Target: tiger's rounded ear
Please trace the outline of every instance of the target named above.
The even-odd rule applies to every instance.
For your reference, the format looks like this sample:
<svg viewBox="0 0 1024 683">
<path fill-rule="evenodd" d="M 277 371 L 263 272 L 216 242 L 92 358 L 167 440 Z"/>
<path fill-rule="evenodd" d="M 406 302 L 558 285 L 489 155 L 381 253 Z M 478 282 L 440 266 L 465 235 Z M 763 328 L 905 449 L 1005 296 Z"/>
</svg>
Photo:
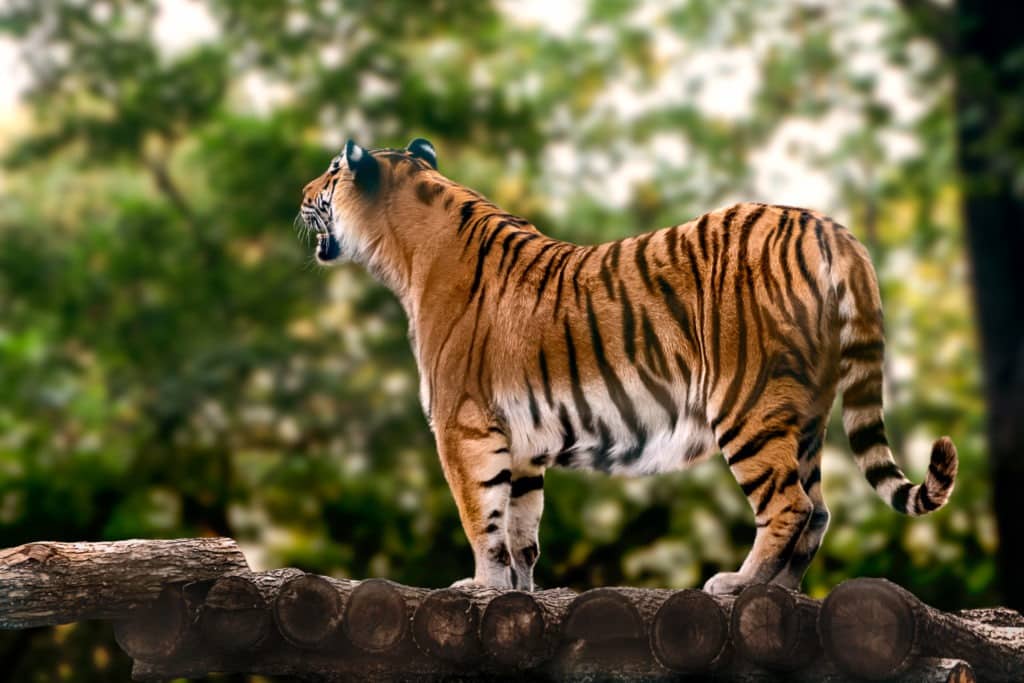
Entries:
<svg viewBox="0 0 1024 683">
<path fill-rule="evenodd" d="M 416 138 L 408 144 L 406 150 L 413 156 L 427 162 L 432 168 L 437 169 L 438 167 L 436 152 L 432 144 L 427 140 L 423 138 Z"/>
<path fill-rule="evenodd" d="M 371 153 L 361 147 L 350 139 L 345 145 L 345 155 L 348 166 L 353 175 L 356 186 L 369 193 L 375 193 L 380 183 L 380 170 L 378 162 Z"/>
</svg>

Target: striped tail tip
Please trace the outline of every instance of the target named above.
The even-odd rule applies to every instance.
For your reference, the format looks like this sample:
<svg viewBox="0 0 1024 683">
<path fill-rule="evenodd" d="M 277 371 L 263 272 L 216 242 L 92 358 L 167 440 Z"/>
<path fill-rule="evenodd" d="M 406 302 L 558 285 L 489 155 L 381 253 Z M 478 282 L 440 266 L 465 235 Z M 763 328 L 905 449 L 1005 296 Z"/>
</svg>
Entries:
<svg viewBox="0 0 1024 683">
<path fill-rule="evenodd" d="M 930 462 L 925 480 L 918 490 L 914 499 L 914 510 L 910 514 L 925 514 L 941 507 L 947 502 L 953 490 L 958 469 L 958 459 L 956 447 L 948 436 L 943 436 L 934 442 Z"/>
</svg>

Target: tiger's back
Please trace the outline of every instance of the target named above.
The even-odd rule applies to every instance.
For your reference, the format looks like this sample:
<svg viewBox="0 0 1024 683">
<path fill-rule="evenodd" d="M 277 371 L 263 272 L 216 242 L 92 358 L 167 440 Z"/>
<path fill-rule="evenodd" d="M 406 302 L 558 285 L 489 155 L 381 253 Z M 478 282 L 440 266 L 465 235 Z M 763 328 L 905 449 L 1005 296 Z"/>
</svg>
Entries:
<svg viewBox="0 0 1024 683">
<path fill-rule="evenodd" d="M 876 279 L 866 251 L 847 230 L 816 212 L 749 202 L 713 212 L 685 224 L 597 246 L 579 246 L 548 238 L 524 220 L 501 211 L 478 194 L 439 175 L 430 143 L 417 139 L 405 150 L 368 152 L 350 144 L 343 161 L 307 188 L 307 207 L 330 206 L 331 216 L 317 215 L 312 224 L 330 226 L 321 239 L 322 253 L 348 252 L 396 292 L 406 309 L 421 378 L 421 398 L 437 438 L 439 454 L 477 560 L 476 584 L 532 588 L 545 468 L 557 465 L 636 475 L 678 469 L 721 449 L 753 509 L 758 529 L 753 549 L 738 572 L 715 575 L 705 588 L 726 594 L 758 581 L 797 587 L 827 528 L 828 511 L 820 492 L 820 456 L 827 418 L 837 390 L 844 393 L 844 424 L 856 458 L 870 484 L 898 511 L 919 515 L 945 504 L 956 476 L 956 453 L 948 438 L 936 442 L 926 483 L 915 486 L 907 480 L 889 452 L 882 420 L 882 316 Z"/>
</svg>

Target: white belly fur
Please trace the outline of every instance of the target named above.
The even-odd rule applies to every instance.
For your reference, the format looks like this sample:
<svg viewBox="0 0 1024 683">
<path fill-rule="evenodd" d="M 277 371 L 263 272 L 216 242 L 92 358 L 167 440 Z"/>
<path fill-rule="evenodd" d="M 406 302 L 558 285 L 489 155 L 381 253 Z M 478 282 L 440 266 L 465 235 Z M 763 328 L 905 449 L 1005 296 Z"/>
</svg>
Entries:
<svg viewBox="0 0 1024 683">
<path fill-rule="evenodd" d="M 610 438 L 603 449 L 600 435 L 584 428 L 571 392 L 558 390 L 553 393 L 553 405 L 549 405 L 543 396 L 536 396 L 539 419 L 536 423 L 528 400 L 523 394 L 497 403 L 509 428 L 510 446 L 513 463 L 525 466 L 534 457 L 547 453 L 551 465 L 562 450 L 566 436 L 559 414 L 559 406 L 563 404 L 576 436 L 575 444 L 569 449 L 572 454 L 569 468 L 600 469 L 616 474 L 639 475 L 678 470 L 702 459 L 716 450 L 711 430 L 703 418 L 686 414 L 686 395 L 684 387 L 668 387 L 680 411 L 674 426 L 665 408 L 650 396 L 638 380 L 625 385 L 645 439 L 643 449 L 626 461 L 638 443 L 637 435 L 629 428 L 603 384 L 583 388 L 592 416 L 592 426 L 600 420 L 606 425 Z M 597 455 L 603 450 L 605 458 Z"/>
</svg>

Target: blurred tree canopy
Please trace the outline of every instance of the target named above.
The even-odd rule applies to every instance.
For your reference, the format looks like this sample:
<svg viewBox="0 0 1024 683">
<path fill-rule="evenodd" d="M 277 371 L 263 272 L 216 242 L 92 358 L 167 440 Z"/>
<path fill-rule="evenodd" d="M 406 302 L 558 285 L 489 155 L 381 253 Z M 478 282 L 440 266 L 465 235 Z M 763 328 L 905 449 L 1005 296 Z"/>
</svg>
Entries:
<svg viewBox="0 0 1024 683">
<path fill-rule="evenodd" d="M 0 548 L 30 541 L 227 534 L 239 539 L 254 565 L 291 566 L 342 576 L 386 576 L 412 585 L 441 586 L 469 572 L 472 560 L 419 406 L 404 317 L 393 297 L 356 267 L 319 270 L 291 227 L 302 185 L 323 170 L 347 136 L 369 146 L 398 146 L 419 135 L 433 140 L 444 172 L 561 238 L 593 243 L 680 222 L 732 200 L 747 199 L 806 204 L 832 212 L 869 246 L 881 277 L 890 335 L 886 417 L 895 449 L 916 479 L 925 471 L 930 437 L 948 432 L 961 449 L 961 475 L 949 508 L 922 520 L 901 519 L 874 497 L 852 463 L 839 420 L 832 421 L 823 478 L 834 521 L 804 586 L 818 596 L 848 576 L 886 575 L 941 608 L 998 603 L 995 579 L 996 526 L 991 513 L 978 354 L 971 322 L 955 151 L 954 66 L 910 13 L 884 0 L 838 5 L 743 0 L 577 4 L 572 26 L 529 20 L 524 3 L 186 0 L 101 2 L 10 0 L 0 12 L 0 34 L 17 41 L 33 77 L 20 114 L 1 124 L 0 285 Z M 549 474 L 539 584 L 691 586 L 741 561 L 754 533 L 749 507 L 722 462 L 715 461 L 678 475 L 628 480 L 560 471 Z M 126 680 L 128 663 L 99 624 L 0 635 L 0 666 L 19 680 Z M 214 29 L 194 40 L 169 40 L 161 16 L 184 5 Z"/>
</svg>

